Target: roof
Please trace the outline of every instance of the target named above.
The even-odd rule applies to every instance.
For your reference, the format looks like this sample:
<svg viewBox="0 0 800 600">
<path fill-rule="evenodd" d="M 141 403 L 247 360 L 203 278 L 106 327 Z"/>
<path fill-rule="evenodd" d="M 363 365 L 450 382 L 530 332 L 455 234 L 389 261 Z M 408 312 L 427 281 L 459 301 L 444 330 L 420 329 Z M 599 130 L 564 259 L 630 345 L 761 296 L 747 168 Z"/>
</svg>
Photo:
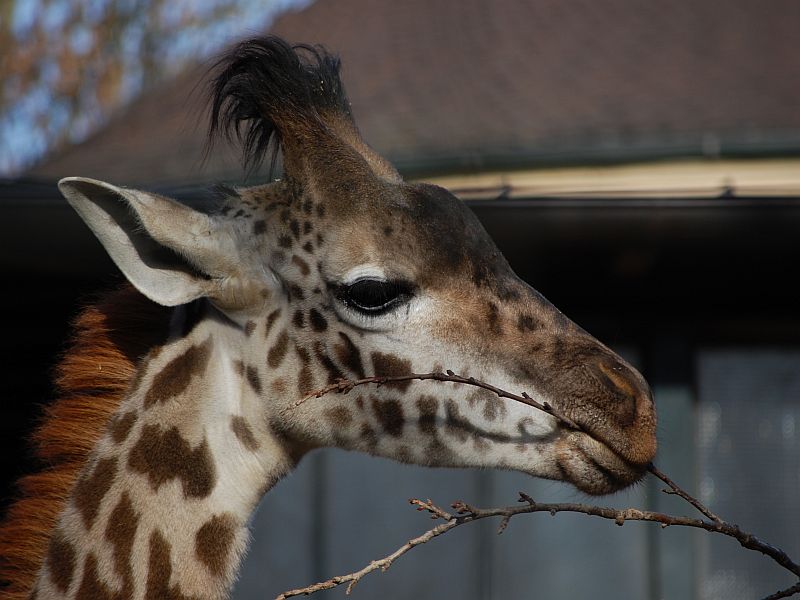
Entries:
<svg viewBox="0 0 800 600">
<path fill-rule="evenodd" d="M 667 4 L 624 0 L 539 0 L 530 3 L 511 0 L 319 0 L 304 10 L 281 16 L 271 30 L 291 41 L 321 43 L 342 56 L 343 75 L 358 123 L 366 140 L 407 173 L 440 173 L 681 156 L 795 153 L 800 149 L 800 56 L 796 49 L 796 27 L 800 20 L 800 3 L 790 0 L 759 3 L 748 0 L 676 0 Z M 222 148 L 201 164 L 205 127 L 198 119 L 196 85 L 204 70 L 196 67 L 139 100 L 88 141 L 50 157 L 29 174 L 52 178 L 68 175 L 96 176 L 122 183 L 158 183 L 194 180 L 242 180 L 236 153 Z"/>
</svg>

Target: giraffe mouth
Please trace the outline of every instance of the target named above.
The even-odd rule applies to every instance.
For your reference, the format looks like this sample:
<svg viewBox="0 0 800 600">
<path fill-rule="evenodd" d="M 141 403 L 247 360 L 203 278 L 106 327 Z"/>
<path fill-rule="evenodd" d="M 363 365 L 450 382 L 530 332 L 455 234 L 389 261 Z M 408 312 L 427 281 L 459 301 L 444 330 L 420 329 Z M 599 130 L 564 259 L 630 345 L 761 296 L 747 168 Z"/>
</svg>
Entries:
<svg viewBox="0 0 800 600">
<path fill-rule="evenodd" d="M 561 402 L 554 402 L 567 417 L 577 424 L 580 430 L 563 429 L 555 448 L 555 458 L 560 477 L 588 494 L 605 494 L 614 492 L 629 486 L 641 479 L 646 472 L 646 467 L 656 454 L 656 414 L 650 389 L 643 377 L 618 357 L 603 355 L 581 365 L 562 381 Z"/>
<path fill-rule="evenodd" d="M 646 464 L 639 464 L 628 461 L 606 444 L 582 432 L 570 431 L 564 433 L 556 443 L 556 462 L 561 478 L 577 487 L 580 491 L 593 495 L 609 494 L 628 487 L 641 479 L 646 474 Z"/>
</svg>

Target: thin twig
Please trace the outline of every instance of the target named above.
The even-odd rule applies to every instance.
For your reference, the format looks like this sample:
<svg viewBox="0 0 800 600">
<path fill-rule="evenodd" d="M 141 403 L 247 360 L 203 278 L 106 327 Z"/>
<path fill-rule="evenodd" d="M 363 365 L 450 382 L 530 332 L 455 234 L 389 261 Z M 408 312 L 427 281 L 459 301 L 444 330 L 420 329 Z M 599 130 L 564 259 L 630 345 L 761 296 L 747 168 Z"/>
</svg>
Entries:
<svg viewBox="0 0 800 600">
<path fill-rule="evenodd" d="M 520 493 L 520 502 L 525 502 L 527 506 L 481 509 L 475 508 L 460 501 L 453 505 L 457 513 L 468 515 L 474 519 L 496 516 L 507 518 L 520 514 L 536 512 L 550 512 L 552 516 L 559 512 L 574 512 L 614 520 L 617 525 L 623 525 L 625 521 L 647 521 L 660 523 L 662 527 L 673 526 L 682 526 L 702 529 L 714 533 L 718 533 L 734 538 L 745 548 L 759 552 L 771 558 L 778 564 L 800 577 L 800 565 L 792 561 L 784 551 L 743 530 L 737 525 L 724 522 L 709 521 L 687 517 L 679 517 L 651 511 L 643 511 L 635 508 L 617 509 L 574 503 L 537 503 L 528 494 Z"/>
<path fill-rule="evenodd" d="M 457 518 L 447 515 L 449 519 L 433 528 L 410 540 L 393 552 L 382 559 L 372 561 L 366 566 L 358 571 L 344 575 L 333 577 L 325 581 L 308 586 L 283 592 L 274 600 L 284 600 L 288 598 L 303 595 L 309 595 L 319 591 L 329 589 L 347 583 L 346 594 L 350 594 L 354 586 L 366 575 L 379 569 L 386 572 L 396 559 L 417 546 L 423 544 L 461 524 Z M 427 504 L 417 500 L 411 500 L 410 502 L 422 505 Z M 442 510 L 435 506 L 434 510 Z M 424 510 L 431 510 L 426 507 Z"/>
<path fill-rule="evenodd" d="M 764 598 L 761 600 L 780 600 L 778 599 L 789 597 L 794 595 L 800 593 L 800 581 L 798 583 L 790 587 L 770 595 L 770 596 Z"/>
<path fill-rule="evenodd" d="M 682 526 L 698 528 L 714 533 L 719 533 L 734 538 L 745 548 L 759 552 L 771 558 L 781 566 L 800 577 L 800 565 L 792 561 L 784 551 L 761 540 L 751 533 L 744 531 L 737 525 L 721 521 L 708 521 L 687 517 L 678 517 L 662 513 L 631 508 L 623 509 L 616 509 L 576 503 L 539 503 L 523 492 L 519 492 L 519 502 L 524 502 L 528 506 L 479 509 L 462 502 L 452 504 L 458 514 L 469 516 L 472 520 L 494 516 L 498 516 L 507 519 L 520 514 L 536 512 L 550 512 L 551 516 L 559 512 L 575 512 L 614 520 L 617 525 L 623 525 L 626 520 L 658 522 L 664 528 L 668 526 Z"/>
<path fill-rule="evenodd" d="M 702 514 L 711 520 L 717 523 L 723 523 L 723 520 L 712 512 L 698 500 L 690 495 L 682 489 L 665 474 L 661 471 L 651 462 L 647 468 L 648 471 L 668 485 L 672 489 L 668 490 L 662 490 L 664 493 L 677 495 L 693 506 Z"/>
<path fill-rule="evenodd" d="M 475 378 L 457 375 L 451 369 L 445 372 L 415 373 L 397 376 L 373 376 L 355 380 L 343 379 L 338 379 L 333 383 L 309 393 L 304 397 L 292 404 L 290 408 L 296 408 L 311 398 L 318 398 L 332 392 L 347 394 L 355 387 L 368 384 L 380 386 L 392 383 L 416 380 L 424 381 L 431 380 L 456 383 L 474 386 L 490 391 L 499 397 L 513 400 L 527 405 L 542 411 L 554 417 L 572 430 L 584 431 L 579 425 L 548 403 L 542 403 L 532 398 L 525 392 L 517 395 Z"/>
<path fill-rule="evenodd" d="M 282 593 L 275 600 L 284 600 L 293 596 L 306 595 L 347 583 L 347 595 L 364 575 L 379 569 L 386 571 L 395 560 L 416 546 L 423 544 L 460 525 L 491 517 L 499 517 L 501 521 L 498 533 L 503 533 L 514 515 L 538 512 L 548 512 L 552 515 L 562 512 L 579 513 L 611 520 L 621 526 L 627 521 L 659 522 L 662 528 L 670 526 L 685 526 L 722 534 L 736 539 L 744 548 L 760 552 L 800 578 L 800 567 L 782 550 L 741 529 L 738 525 L 727 523 L 683 489 L 651 462 L 646 469 L 670 488 L 662 491 L 681 497 L 709 520 L 675 516 L 632 508 L 619 509 L 574 503 L 539 503 L 522 491 L 518 500 L 526 505 L 481 509 L 459 501 L 452 504 L 457 514 L 452 515 L 429 500 L 410 499 L 417 510 L 429 512 L 434 519 L 443 519 L 443 523 L 410 540 L 386 557 L 373 561 L 359 571 L 334 577 L 322 582 Z M 330 392 L 349 393 L 355 386 L 370 384 L 378 385 L 411 380 L 435 380 L 476 386 L 494 393 L 499 397 L 520 402 L 549 414 L 570 428 L 588 434 L 585 430 L 547 403 L 540 403 L 524 392 L 520 395 L 511 393 L 474 378 L 461 376 L 449 371 L 397 376 L 371 377 L 355 380 L 340 379 L 332 384 L 313 392 L 293 405 L 295 408 L 310 398 L 318 398 Z M 792 586 L 769 596 L 762 600 L 776 600 L 800 593 L 800 582 Z"/>
<path fill-rule="evenodd" d="M 483 519 L 500 516 L 503 530 L 512 517 L 522 514 L 545 512 L 553 516 L 561 512 L 579 513 L 611 520 L 621 527 L 627 521 L 645 521 L 659 523 L 662 527 L 673 526 L 691 527 L 725 535 L 734 538 L 745 548 L 761 552 L 800 577 L 800 566 L 795 563 L 782 551 L 733 525 L 686 517 L 679 517 L 651 511 L 644 511 L 633 508 L 619 509 L 575 503 L 538 503 L 526 494 L 520 491 L 520 501 L 525 505 L 481 509 L 460 501 L 452 503 L 457 514 L 452 515 L 429 500 L 411 499 L 411 503 L 421 510 L 431 513 L 432 517 L 446 521 L 406 543 L 384 558 L 375 561 L 355 572 L 334 577 L 319 583 L 285 592 L 275 599 L 280 600 L 295 596 L 306 595 L 348 583 L 347 591 L 348 595 L 355 584 L 367 574 L 379 569 L 385 571 L 398 558 L 412 549 L 456 527 Z M 800 593 L 800 583 L 770 596 L 766 600 L 775 600 Z"/>
</svg>

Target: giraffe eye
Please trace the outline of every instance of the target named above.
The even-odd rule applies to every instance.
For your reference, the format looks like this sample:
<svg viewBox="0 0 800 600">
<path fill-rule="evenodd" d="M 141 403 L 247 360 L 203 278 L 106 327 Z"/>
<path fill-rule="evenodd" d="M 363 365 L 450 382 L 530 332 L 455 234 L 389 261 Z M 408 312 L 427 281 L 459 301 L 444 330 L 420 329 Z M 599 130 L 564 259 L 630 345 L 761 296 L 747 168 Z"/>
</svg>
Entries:
<svg viewBox="0 0 800 600">
<path fill-rule="evenodd" d="M 371 315 L 378 315 L 387 312 L 394 306 L 407 298 L 410 294 L 410 286 L 402 282 L 370 278 L 363 278 L 343 287 L 341 298 L 346 305 L 360 312 Z"/>
</svg>

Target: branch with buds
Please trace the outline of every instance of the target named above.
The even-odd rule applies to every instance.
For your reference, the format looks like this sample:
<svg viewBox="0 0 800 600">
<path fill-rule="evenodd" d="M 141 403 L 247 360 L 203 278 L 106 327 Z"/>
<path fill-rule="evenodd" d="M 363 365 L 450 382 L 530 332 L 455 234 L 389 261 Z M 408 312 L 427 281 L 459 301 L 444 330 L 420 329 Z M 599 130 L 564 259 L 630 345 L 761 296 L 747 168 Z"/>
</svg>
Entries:
<svg viewBox="0 0 800 600">
<path fill-rule="evenodd" d="M 461 525 L 492 517 L 500 518 L 499 535 L 506 529 L 512 517 L 526 513 L 547 512 L 553 516 L 562 512 L 580 513 L 611 520 L 621 527 L 626 521 L 646 521 L 658 523 L 664 528 L 671 526 L 692 527 L 734 538 L 746 549 L 760 552 L 799 578 L 798 582 L 792 586 L 768 596 L 762 600 L 776 600 L 800 594 L 800 565 L 792 560 L 783 550 L 760 539 L 736 525 L 725 521 L 684 490 L 652 463 L 646 469 L 668 486 L 662 492 L 680 497 L 702 514 L 704 519 L 676 516 L 632 508 L 620 509 L 575 503 L 539 503 L 524 492 L 519 493 L 518 506 L 479 508 L 458 500 L 452 504 L 454 515 L 429 500 L 411 499 L 410 503 L 420 511 L 428 512 L 432 518 L 443 522 L 407 542 L 385 557 L 372 561 L 362 569 L 301 588 L 285 591 L 275 599 L 284 600 L 291 597 L 310 594 L 346 584 L 346 593 L 350 594 L 354 586 L 366 575 L 377 570 L 386 571 L 395 560 L 412 549 Z M 341 379 L 312 393 L 295 403 L 295 407 L 313 398 L 319 398 L 330 393 L 348 393 L 357 386 L 375 385 L 416 380 L 431 380 L 469 385 L 487 390 L 502 398 L 520 402 L 553 416 L 568 428 L 590 435 L 573 421 L 562 414 L 549 404 L 539 402 L 525 393 L 515 394 L 471 377 L 464 377 L 449 371 L 397 376 L 377 376 L 354 380 Z"/>
</svg>

